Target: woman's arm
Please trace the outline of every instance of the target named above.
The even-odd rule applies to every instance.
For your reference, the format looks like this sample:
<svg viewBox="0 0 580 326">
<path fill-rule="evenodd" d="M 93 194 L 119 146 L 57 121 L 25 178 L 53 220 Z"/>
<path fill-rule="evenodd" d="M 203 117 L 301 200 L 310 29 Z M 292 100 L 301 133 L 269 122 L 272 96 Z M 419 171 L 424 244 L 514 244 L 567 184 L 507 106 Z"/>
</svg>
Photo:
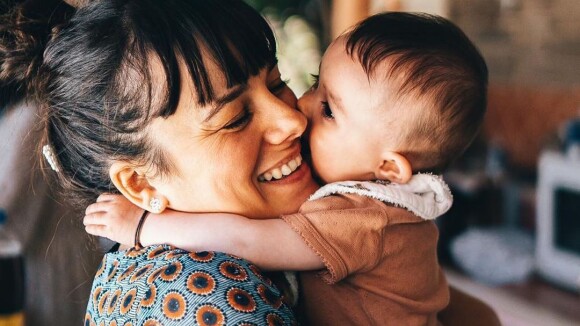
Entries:
<svg viewBox="0 0 580 326">
<path fill-rule="evenodd" d="M 190 251 L 215 251 L 229 253 L 249 260 L 264 270 L 316 270 L 324 267 L 322 260 L 287 223 L 280 219 L 256 220 L 233 214 L 217 213 L 196 214 L 167 210 L 160 214 L 150 214 L 144 224 L 141 232 L 140 241 L 144 246 L 165 243 Z M 133 245 L 135 230 L 143 211 L 120 195 L 106 195 L 100 197 L 98 201 L 87 208 L 84 222 L 88 233 L 109 238 L 120 243 Z"/>
</svg>

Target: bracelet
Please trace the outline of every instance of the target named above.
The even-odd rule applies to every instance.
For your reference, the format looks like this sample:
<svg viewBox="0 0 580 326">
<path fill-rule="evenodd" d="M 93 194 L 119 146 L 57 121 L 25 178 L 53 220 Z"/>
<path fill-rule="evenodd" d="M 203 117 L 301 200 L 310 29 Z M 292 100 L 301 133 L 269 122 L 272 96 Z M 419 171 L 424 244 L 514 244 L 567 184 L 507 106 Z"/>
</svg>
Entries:
<svg viewBox="0 0 580 326">
<path fill-rule="evenodd" d="M 143 214 L 141 216 L 135 232 L 134 243 L 134 249 L 139 250 L 143 248 L 142 244 L 140 242 L 140 234 L 145 221 L 150 211 L 144 210 Z"/>
</svg>

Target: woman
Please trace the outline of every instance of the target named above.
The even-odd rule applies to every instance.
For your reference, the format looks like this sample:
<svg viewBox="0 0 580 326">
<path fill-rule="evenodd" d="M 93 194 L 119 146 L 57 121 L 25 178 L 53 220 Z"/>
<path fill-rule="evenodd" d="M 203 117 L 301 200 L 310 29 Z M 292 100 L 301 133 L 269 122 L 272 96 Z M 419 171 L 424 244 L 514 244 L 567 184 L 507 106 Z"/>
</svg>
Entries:
<svg viewBox="0 0 580 326">
<path fill-rule="evenodd" d="M 306 164 L 285 179 L 273 182 L 258 182 L 258 176 L 283 161 L 300 154 L 299 138 L 305 128 L 306 120 L 295 108 L 296 98 L 280 77 L 276 64 L 274 35 L 262 17 L 241 0 L 127 1 L 106 0 L 93 2 L 77 10 L 61 2 L 28 1 L 14 10 L 12 16 L 2 22 L 2 94 L 12 94 L 19 89 L 39 99 L 45 123 L 44 151 L 61 185 L 82 202 L 90 202 L 103 192 L 119 192 L 146 210 L 158 210 L 166 206 L 176 210 L 204 212 L 231 212 L 259 218 L 295 211 L 317 187 Z M 289 309 L 281 303 L 278 292 L 248 262 L 219 253 L 189 254 L 164 246 L 114 252 L 105 256 L 93 285 L 86 322 L 171 324 L 203 323 L 208 324 L 247 322 L 262 324 L 294 321 Z M 48 27 L 42 25 L 41 18 L 48 19 Z"/>
</svg>

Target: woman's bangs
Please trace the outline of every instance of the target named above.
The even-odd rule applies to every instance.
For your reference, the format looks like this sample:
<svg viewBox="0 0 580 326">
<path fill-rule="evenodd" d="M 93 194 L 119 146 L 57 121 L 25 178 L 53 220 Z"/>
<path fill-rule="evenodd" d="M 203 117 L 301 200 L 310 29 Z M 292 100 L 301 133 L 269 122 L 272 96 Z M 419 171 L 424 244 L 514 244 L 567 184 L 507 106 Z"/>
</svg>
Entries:
<svg viewBox="0 0 580 326">
<path fill-rule="evenodd" d="M 276 63 L 276 46 L 273 32 L 263 17 L 248 5 L 240 1 L 202 1 L 202 5 L 190 9 L 198 11 L 182 18 L 193 26 L 190 30 L 184 30 L 185 34 L 180 40 L 188 41 L 180 45 L 182 55 L 194 82 L 200 104 L 205 104 L 212 101 L 216 95 L 207 84 L 202 87 L 197 87 L 196 79 L 210 80 L 208 72 L 201 59 L 199 49 L 203 47 L 217 65 L 227 82 L 227 88 L 240 84 L 246 83 L 250 76 L 258 74 L 260 70 Z M 203 21 L 194 22 L 191 17 L 203 17 Z M 188 44 L 190 40 L 197 43 L 194 47 Z M 220 15 L 215 17 L 215 13 L 219 11 Z"/>
<path fill-rule="evenodd" d="M 213 61 L 222 73 L 228 88 L 240 84 L 246 83 L 250 76 L 258 74 L 260 70 L 276 63 L 276 46 L 273 32 L 263 17 L 243 1 L 220 0 L 214 1 L 189 0 L 187 1 L 150 1 L 146 7 L 144 2 L 139 2 L 130 10 L 132 19 L 137 25 L 135 29 L 136 39 L 142 41 L 147 52 L 158 58 L 163 67 L 165 78 L 165 95 L 162 107 L 153 115 L 168 116 L 175 112 L 181 90 L 180 75 L 180 61 L 186 66 L 196 92 L 198 105 L 206 105 L 216 98 L 211 81 L 212 76 L 203 62 Z"/>
</svg>

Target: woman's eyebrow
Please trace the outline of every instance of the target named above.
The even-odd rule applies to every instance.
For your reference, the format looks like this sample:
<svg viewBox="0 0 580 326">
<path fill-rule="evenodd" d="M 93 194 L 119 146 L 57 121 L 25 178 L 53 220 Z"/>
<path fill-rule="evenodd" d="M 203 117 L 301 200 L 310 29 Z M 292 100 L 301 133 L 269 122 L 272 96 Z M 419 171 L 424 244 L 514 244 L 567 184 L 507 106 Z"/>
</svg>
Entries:
<svg viewBox="0 0 580 326">
<path fill-rule="evenodd" d="M 212 107 L 208 115 L 203 122 L 207 122 L 213 118 L 221 109 L 225 105 L 233 101 L 240 96 L 243 92 L 247 90 L 248 86 L 247 84 L 241 84 L 229 89 L 227 93 L 221 96 L 216 99 L 211 103 Z"/>
</svg>

